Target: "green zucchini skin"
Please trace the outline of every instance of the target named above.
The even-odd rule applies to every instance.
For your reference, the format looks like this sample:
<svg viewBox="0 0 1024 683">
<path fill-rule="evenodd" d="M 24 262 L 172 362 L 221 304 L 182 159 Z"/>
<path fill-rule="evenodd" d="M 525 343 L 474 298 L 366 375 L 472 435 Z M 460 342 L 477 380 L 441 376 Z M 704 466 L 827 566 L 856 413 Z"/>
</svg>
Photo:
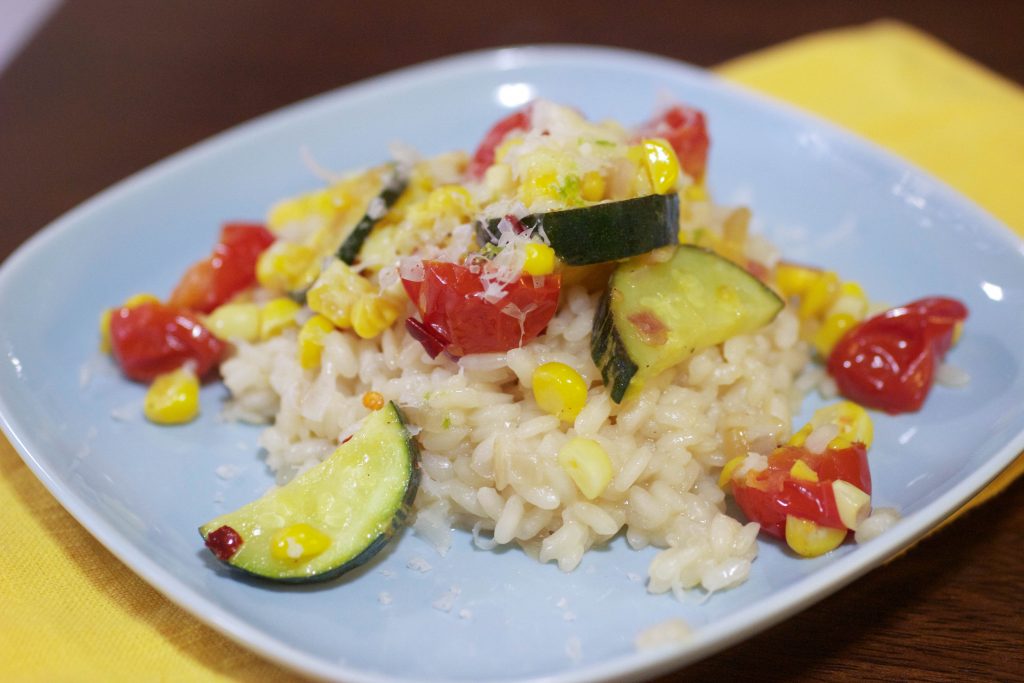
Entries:
<svg viewBox="0 0 1024 683">
<path fill-rule="evenodd" d="M 354 227 L 337 251 L 336 256 L 348 265 L 352 265 L 358 256 L 363 244 L 376 224 L 397 201 L 404 192 L 409 182 L 408 174 L 395 169 L 386 180 L 383 188 L 374 201 L 381 200 L 384 209 L 377 215 L 372 215 L 369 209 Z"/>
<path fill-rule="evenodd" d="M 416 494 L 420 480 L 419 451 L 415 441 L 406 427 L 401 410 L 392 402 L 369 416 L 359 432 L 323 462 L 304 473 L 288 484 L 232 512 L 220 516 L 201 526 L 198 531 L 205 541 L 210 533 L 224 526 L 230 526 L 242 535 L 243 541 L 237 553 L 223 562 L 236 572 L 277 583 L 298 584 L 322 582 L 334 579 L 366 563 L 388 544 L 404 525 Z M 348 532 L 358 536 L 350 551 L 333 557 L 327 557 L 331 547 L 324 551 L 326 563 L 316 556 L 307 560 L 285 561 L 268 557 L 269 548 L 267 540 L 276 529 L 300 522 L 310 523 L 319 528 L 329 528 L 313 515 L 299 513 L 282 514 L 280 523 L 272 527 L 261 524 L 259 516 L 288 510 L 289 506 L 276 508 L 275 504 L 287 489 L 292 501 L 332 492 L 349 494 L 352 490 L 341 476 L 346 456 L 360 458 L 379 456 L 373 446 L 397 448 L 402 453 L 393 465 L 402 468 L 399 478 L 402 486 L 395 491 L 385 512 L 369 534 L 356 521 L 355 528 L 327 533 L 332 539 L 332 546 Z M 249 541 L 259 548 L 247 556 L 242 552 Z M 317 478 L 325 473 L 336 478 L 325 482 Z M 365 506 L 356 511 L 372 514 Z M 318 563 L 313 571 L 309 568 L 314 562 Z"/>
<path fill-rule="evenodd" d="M 585 207 L 533 214 L 522 217 L 519 222 L 529 231 L 543 230 L 551 247 L 562 262 L 569 265 L 587 265 L 627 258 L 677 243 L 679 228 L 679 196 L 674 193 L 663 195 L 654 194 L 626 200 L 607 202 Z M 498 242 L 500 218 L 476 222 L 477 241 L 481 245 Z"/>
<path fill-rule="evenodd" d="M 665 259 L 632 259 L 618 265 L 596 310 L 591 334 L 591 353 L 614 402 L 620 403 L 639 390 L 646 380 L 680 363 L 697 351 L 719 344 L 736 335 L 753 332 L 772 321 L 785 304 L 773 290 L 739 266 L 709 250 L 689 245 L 680 245 Z"/>
</svg>

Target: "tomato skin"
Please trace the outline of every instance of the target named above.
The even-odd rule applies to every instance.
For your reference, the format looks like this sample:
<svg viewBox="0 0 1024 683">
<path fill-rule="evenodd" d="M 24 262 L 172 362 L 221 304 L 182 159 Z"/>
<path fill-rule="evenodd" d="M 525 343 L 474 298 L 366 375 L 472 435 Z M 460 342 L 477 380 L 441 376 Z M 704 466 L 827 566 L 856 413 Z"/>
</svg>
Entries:
<svg viewBox="0 0 1024 683">
<path fill-rule="evenodd" d="M 880 409 L 892 414 L 917 411 L 921 408 L 932 386 L 935 368 L 949 350 L 956 325 L 966 319 L 968 312 L 964 304 L 952 299 L 932 296 L 883 312 L 849 331 L 834 347 L 828 359 L 827 369 L 836 382 L 841 394 L 865 406 Z"/>
<path fill-rule="evenodd" d="M 527 108 L 513 113 L 495 123 L 482 140 L 470 162 L 467 172 L 474 179 L 478 180 L 482 178 L 485 172 L 494 162 L 496 148 L 500 145 L 509 134 L 515 131 L 529 129 L 532 117 L 531 108 Z"/>
<path fill-rule="evenodd" d="M 505 290 L 505 296 L 492 304 L 479 295 L 485 290 L 479 274 L 466 265 L 446 262 L 424 261 L 424 279 L 420 281 L 403 280 L 406 291 L 421 313 L 424 326 L 434 330 L 438 337 L 449 340 L 445 351 L 455 356 L 477 353 L 501 352 L 524 345 L 542 332 L 556 312 L 560 288 L 560 275 L 554 274 L 536 278 L 527 275 L 512 283 Z M 523 321 L 522 330 L 517 319 L 502 311 L 511 304 L 521 311 L 530 308 Z"/>
<path fill-rule="evenodd" d="M 256 282 L 255 267 L 259 255 L 276 240 L 273 234 L 261 224 L 229 223 L 222 228 L 219 242 L 214 248 L 211 256 L 192 265 L 186 272 L 170 296 L 168 303 L 174 307 L 207 313 L 213 310 Z"/>
<path fill-rule="evenodd" d="M 704 114 L 700 110 L 684 105 L 675 105 L 662 112 L 659 116 L 639 126 L 637 132 L 639 138 L 657 137 L 665 139 L 672 147 L 676 153 L 683 170 L 697 182 L 702 182 L 706 170 L 708 150 L 710 143 Z"/>
<path fill-rule="evenodd" d="M 829 448 L 822 454 L 810 453 L 806 448 L 794 446 L 780 446 L 769 456 L 767 468 L 760 472 L 748 472 L 741 477 L 734 476 L 731 482 L 735 500 L 748 519 L 759 523 L 763 532 L 784 539 L 787 515 L 811 521 L 821 526 L 840 529 L 846 529 L 839 515 L 832 486 L 833 481 L 844 480 L 870 494 L 871 482 L 867 459 L 867 450 L 863 443 L 855 443 L 849 447 L 841 449 Z M 790 476 L 790 469 L 798 459 L 804 461 L 818 476 L 819 482 L 804 481 Z"/>
<path fill-rule="evenodd" d="M 227 351 L 227 345 L 212 334 L 189 312 L 156 302 L 148 302 L 136 306 L 118 308 L 111 317 L 110 326 L 112 351 L 124 374 L 132 380 L 148 383 L 161 374 L 175 370 L 188 362 L 194 363 L 197 376 L 201 377 L 217 367 Z"/>
</svg>

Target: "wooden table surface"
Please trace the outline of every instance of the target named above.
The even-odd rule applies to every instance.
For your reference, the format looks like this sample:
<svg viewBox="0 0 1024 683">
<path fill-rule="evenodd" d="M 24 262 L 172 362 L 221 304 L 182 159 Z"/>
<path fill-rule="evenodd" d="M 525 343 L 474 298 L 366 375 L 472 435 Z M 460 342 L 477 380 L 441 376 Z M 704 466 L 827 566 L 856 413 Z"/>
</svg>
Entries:
<svg viewBox="0 0 1024 683">
<path fill-rule="evenodd" d="M 453 53 L 502 45 L 548 42 L 605 44 L 649 51 L 707 66 L 819 29 L 859 23 L 886 16 L 907 20 L 1018 83 L 1024 82 L 1024 2 L 901 2 L 799 2 L 787 0 L 706 3 L 684 2 L 635 3 L 625 12 L 616 3 L 572 0 L 506 3 L 500 6 L 442 1 L 417 3 L 261 2 L 233 0 L 137 3 L 90 0 L 64 4 L 0 77 L 0 259 L 54 218 L 109 185 L 171 153 L 233 125 L 302 98 L 393 69 Z M 999 497 L 922 542 L 904 555 L 777 627 L 663 680 L 914 680 L 919 681 L 1024 680 L 1024 482 L 1018 481 Z"/>
</svg>

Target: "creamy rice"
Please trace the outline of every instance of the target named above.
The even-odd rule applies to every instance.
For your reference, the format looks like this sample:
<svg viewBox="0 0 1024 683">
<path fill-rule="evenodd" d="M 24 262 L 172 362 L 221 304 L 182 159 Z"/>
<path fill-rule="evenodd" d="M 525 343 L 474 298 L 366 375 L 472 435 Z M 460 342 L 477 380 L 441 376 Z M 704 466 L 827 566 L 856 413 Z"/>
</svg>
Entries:
<svg viewBox="0 0 1024 683">
<path fill-rule="evenodd" d="M 632 548 L 663 547 L 650 565 L 648 587 L 654 593 L 700 586 L 712 592 L 744 581 L 757 551 L 757 524 L 742 524 L 724 514 L 724 495 L 715 480 L 726 459 L 750 451 L 766 453 L 789 436 L 792 411 L 799 394 L 793 381 L 808 360 L 807 346 L 798 340 L 798 319 L 787 309 L 757 334 L 740 336 L 699 353 L 649 383 L 636 400 L 620 407 L 611 402 L 590 357 L 589 341 L 596 297 L 573 287 L 544 335 L 525 347 L 502 354 L 469 355 L 456 362 L 442 354 L 434 360 L 397 324 L 372 341 L 337 331 L 329 334 L 319 370 L 303 370 L 298 363 L 296 336 L 290 332 L 259 344 L 243 344 L 221 370 L 233 398 L 227 412 L 232 418 L 274 422 L 260 437 L 269 465 L 283 482 L 329 455 L 367 413 L 361 395 L 373 390 L 402 406 L 422 448 L 422 480 L 416 502 L 415 529 L 444 552 L 450 544 L 450 526 L 471 530 L 482 548 L 514 544 L 542 562 L 556 561 L 562 570 L 574 570 L 587 549 L 623 532 Z M 530 390 L 534 368 L 555 359 L 575 367 L 592 387 L 585 407 L 571 426 L 539 409 Z M 574 435 L 590 437 L 607 449 L 613 464 L 613 481 L 597 499 L 588 502 L 556 460 L 558 449 Z"/>
</svg>

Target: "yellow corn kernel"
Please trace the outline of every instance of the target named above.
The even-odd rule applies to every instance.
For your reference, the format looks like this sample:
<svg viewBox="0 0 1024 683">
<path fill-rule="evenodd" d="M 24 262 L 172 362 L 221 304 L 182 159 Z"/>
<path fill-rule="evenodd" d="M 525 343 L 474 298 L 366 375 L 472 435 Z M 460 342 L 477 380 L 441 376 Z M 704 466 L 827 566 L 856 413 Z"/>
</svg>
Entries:
<svg viewBox="0 0 1024 683">
<path fill-rule="evenodd" d="M 301 309 L 300 305 L 292 299 L 285 297 L 279 297 L 266 302 L 261 311 L 259 326 L 259 339 L 264 340 L 268 339 L 279 334 L 285 329 L 295 324 L 297 315 Z"/>
<path fill-rule="evenodd" d="M 721 472 L 718 481 L 719 488 L 726 489 L 729 485 L 736 470 L 742 465 L 746 458 L 744 455 L 740 455 L 733 458 L 726 462 Z"/>
<path fill-rule="evenodd" d="M 538 367 L 534 372 L 532 380 L 533 395 L 540 408 L 566 422 L 573 422 L 586 403 L 587 393 L 587 384 L 579 373 L 571 367 L 561 362 L 548 362 Z"/>
<path fill-rule="evenodd" d="M 684 199 L 690 202 L 701 202 L 709 200 L 709 195 L 706 188 L 702 182 L 698 182 L 687 186 L 684 191 Z"/>
<path fill-rule="evenodd" d="M 284 292 L 304 290 L 312 284 L 320 273 L 320 259 L 316 251 L 310 247 L 304 245 L 278 241 L 261 254 L 257 262 L 256 273 L 258 282 L 264 287 L 273 291 Z"/>
<path fill-rule="evenodd" d="M 846 313 L 832 313 L 827 316 L 822 324 L 814 333 L 811 339 L 812 344 L 822 358 L 828 358 L 836 344 L 848 331 L 857 325 L 858 321 L 853 315 Z"/>
<path fill-rule="evenodd" d="M 856 531 L 862 522 L 871 514 L 871 500 L 869 494 L 850 483 L 843 480 L 837 480 L 831 483 L 839 516 L 845 526 L 852 531 Z"/>
<path fill-rule="evenodd" d="M 821 526 L 812 521 L 798 518 L 791 515 L 787 515 L 785 530 L 786 542 L 793 551 L 804 557 L 816 557 L 824 554 L 838 547 L 846 538 L 847 530 Z"/>
<path fill-rule="evenodd" d="M 553 273 L 555 268 L 555 252 L 551 247 L 542 243 L 535 242 L 531 242 L 525 245 L 525 259 L 523 267 L 523 271 L 527 274 L 533 276 L 543 276 Z"/>
<path fill-rule="evenodd" d="M 199 411 L 199 382 L 194 372 L 185 368 L 158 375 L 149 388 L 144 399 L 144 415 L 152 422 L 165 425 L 186 423 L 195 418 Z"/>
<path fill-rule="evenodd" d="M 102 311 L 99 320 L 100 343 L 99 346 L 101 352 L 109 354 L 112 350 L 112 346 L 110 328 L 110 323 L 114 310 L 109 308 Z"/>
<path fill-rule="evenodd" d="M 612 478 L 612 462 L 606 451 L 595 441 L 581 437 L 574 437 L 561 448 L 558 454 L 559 465 L 566 471 L 586 498 L 591 500 L 599 496 L 606 489 Z"/>
<path fill-rule="evenodd" d="M 656 194 L 664 194 L 674 189 L 680 170 L 679 162 L 674 150 L 667 142 L 661 139 L 649 139 L 642 141 L 641 146 L 644 151 L 643 161 L 650 178 L 652 188 Z"/>
<path fill-rule="evenodd" d="M 270 553 L 276 559 L 285 561 L 289 560 L 296 561 L 307 560 L 324 552 L 331 545 L 331 538 L 325 533 L 306 523 L 299 523 L 279 529 L 270 538 Z"/>
<path fill-rule="evenodd" d="M 281 230 L 290 223 L 314 216 L 328 218 L 347 204 L 347 197 L 342 193 L 327 189 L 309 193 L 281 201 L 272 206 L 268 214 L 267 223 L 269 229 L 276 232 Z"/>
<path fill-rule="evenodd" d="M 145 303 L 159 303 L 159 298 L 151 293 L 138 293 L 127 298 L 122 305 L 124 307 L 130 308 L 138 306 Z"/>
<path fill-rule="evenodd" d="M 299 358 L 300 365 L 305 369 L 311 369 L 319 367 L 325 338 L 334 328 L 330 320 L 321 315 L 314 315 L 305 322 L 301 328 L 298 336 Z"/>
<path fill-rule="evenodd" d="M 352 327 L 351 315 L 353 306 L 363 295 L 375 293 L 375 289 L 371 283 L 342 261 L 335 260 L 321 274 L 307 294 L 307 303 L 313 311 L 324 316 L 339 328 L 346 329 Z"/>
<path fill-rule="evenodd" d="M 839 428 L 839 434 L 829 442 L 828 447 L 835 449 L 847 448 L 855 442 L 863 443 L 869 449 L 873 439 L 873 427 L 871 419 L 868 413 L 862 406 L 850 401 L 843 401 L 818 409 L 813 415 L 810 421 L 791 437 L 789 444 L 796 446 L 803 446 L 807 438 L 816 428 L 828 424 L 836 424 Z"/>
<path fill-rule="evenodd" d="M 951 345 L 955 346 L 959 341 L 963 332 L 963 321 L 959 321 L 954 324 L 951 339 Z"/>
<path fill-rule="evenodd" d="M 835 272 L 825 271 L 810 283 L 803 295 L 799 305 L 798 312 L 799 316 L 805 320 L 818 316 L 828 309 L 836 298 L 839 288 L 839 279 Z"/>
<path fill-rule="evenodd" d="M 475 210 L 475 204 L 473 198 L 465 187 L 458 185 L 446 185 L 433 190 L 427 198 L 426 203 L 428 210 L 437 215 L 450 215 L 465 219 L 470 217 Z"/>
<path fill-rule="evenodd" d="M 847 281 L 840 284 L 836 299 L 828 310 L 828 315 L 844 313 L 850 315 L 857 321 L 861 320 L 866 316 L 869 306 L 867 297 L 862 287 L 857 282 Z"/>
<path fill-rule="evenodd" d="M 803 295 L 814 281 L 821 277 L 821 271 L 813 268 L 787 263 L 780 263 L 776 269 L 775 275 L 777 288 L 784 298 Z"/>
<path fill-rule="evenodd" d="M 519 198 L 526 206 L 530 206 L 540 200 L 559 198 L 559 192 L 558 175 L 554 172 L 544 172 L 540 173 L 528 173 L 519 187 L 518 194 Z"/>
<path fill-rule="evenodd" d="M 366 294 L 358 297 L 350 308 L 350 321 L 352 329 L 363 339 L 371 339 L 379 335 L 396 321 L 402 309 L 402 305 L 396 301 L 386 297 L 373 294 Z"/>
<path fill-rule="evenodd" d="M 252 342 L 260 338 L 261 313 L 259 305 L 252 303 L 231 303 L 221 305 L 204 318 L 204 322 L 206 327 L 218 338 L 225 341 L 241 341 Z"/>
<path fill-rule="evenodd" d="M 798 459 L 793 464 L 789 473 L 792 478 L 798 480 L 812 482 L 819 482 L 818 474 L 802 459 Z"/>
<path fill-rule="evenodd" d="M 362 398 L 362 403 L 367 409 L 376 411 L 384 407 L 385 403 L 384 397 L 381 393 L 374 391 L 365 392 Z"/>
<path fill-rule="evenodd" d="M 604 197 L 607 185 L 606 181 L 603 175 L 597 171 L 589 171 L 583 175 L 581 183 L 581 194 L 583 198 L 588 201 L 595 202 L 602 200 Z"/>
</svg>

